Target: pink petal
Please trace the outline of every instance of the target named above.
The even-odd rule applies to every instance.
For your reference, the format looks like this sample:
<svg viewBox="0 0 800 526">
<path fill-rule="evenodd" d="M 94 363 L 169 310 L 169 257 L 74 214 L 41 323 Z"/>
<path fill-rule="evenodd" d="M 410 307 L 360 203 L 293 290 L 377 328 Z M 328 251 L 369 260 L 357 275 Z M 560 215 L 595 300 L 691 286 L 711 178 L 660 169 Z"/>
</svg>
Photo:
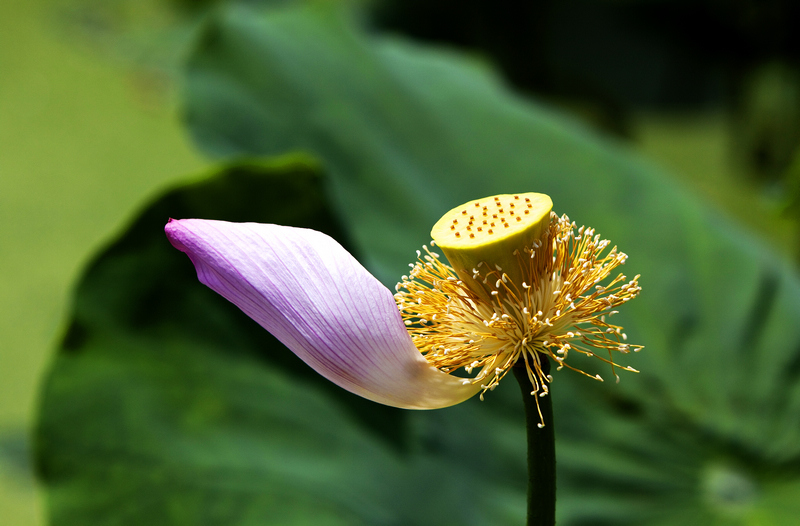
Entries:
<svg viewBox="0 0 800 526">
<path fill-rule="evenodd" d="M 383 404 L 410 409 L 428 409 L 445 407 L 462 402 L 476 393 L 480 386 L 462 384 L 461 379 L 441 372 L 429 365 L 413 344 L 402 320 L 391 292 L 376 279 L 333 239 L 317 231 L 269 224 L 242 223 L 190 219 L 172 220 L 164 228 L 171 243 L 189 256 L 196 268 L 199 280 L 233 303 L 275 336 L 306 363 L 329 380 L 358 395 Z"/>
</svg>

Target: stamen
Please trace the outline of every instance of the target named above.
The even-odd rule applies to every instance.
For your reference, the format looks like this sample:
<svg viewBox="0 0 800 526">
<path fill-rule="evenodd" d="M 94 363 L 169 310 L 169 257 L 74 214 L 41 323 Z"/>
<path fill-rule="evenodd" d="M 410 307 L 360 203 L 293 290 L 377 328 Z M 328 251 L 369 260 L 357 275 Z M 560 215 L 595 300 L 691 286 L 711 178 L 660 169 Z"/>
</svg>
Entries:
<svg viewBox="0 0 800 526">
<path fill-rule="evenodd" d="M 614 377 L 618 382 L 617 370 L 637 372 L 634 368 L 615 364 L 610 355 L 641 351 L 642 346 L 628 344 L 623 328 L 607 323 L 606 318 L 618 312 L 614 308 L 640 294 L 639 275 L 629 281 L 621 274 L 611 280 L 613 270 L 628 258 L 614 248 L 606 253 L 609 243 L 589 228 L 578 227 L 565 216 L 558 216 L 547 212 L 541 236 L 516 247 L 512 246 L 472 261 L 460 271 L 444 263 L 426 247 L 417 252 L 418 263 L 410 264 L 411 272 L 395 286 L 395 301 L 413 342 L 428 362 L 443 372 L 463 370 L 474 377 L 461 379 L 460 383 L 480 385 L 483 393 L 494 389 L 514 364 L 522 360 L 534 388 L 535 399 L 548 395 L 552 376 L 543 374 L 541 360 L 554 359 L 557 371 L 565 367 L 598 381 L 604 380 L 599 374 L 590 374 L 571 366 L 570 352 L 592 356 L 611 366 Z M 528 196 L 522 195 L 481 200 L 456 209 L 456 214 L 446 217 L 443 228 L 449 242 L 433 236 L 450 261 L 448 242 L 485 243 L 489 240 L 503 240 L 505 233 L 540 212 Z M 515 221 L 502 221 L 505 227 L 498 232 L 482 226 L 490 223 L 486 201 L 494 203 L 494 219 L 507 205 L 509 217 L 516 210 Z M 460 230 L 459 218 L 474 220 L 470 229 Z M 482 210 L 481 221 L 475 221 L 468 211 Z M 512 204 L 524 202 L 525 206 L 512 210 Z M 610 354 L 606 359 L 592 349 Z M 538 249 L 545 250 L 536 257 Z"/>
</svg>

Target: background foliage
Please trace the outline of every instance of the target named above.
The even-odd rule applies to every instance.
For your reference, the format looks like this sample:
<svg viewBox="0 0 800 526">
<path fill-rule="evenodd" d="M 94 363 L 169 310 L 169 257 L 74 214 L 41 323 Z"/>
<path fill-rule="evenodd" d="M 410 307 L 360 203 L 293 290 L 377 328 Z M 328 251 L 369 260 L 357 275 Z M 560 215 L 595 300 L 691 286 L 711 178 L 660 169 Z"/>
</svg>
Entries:
<svg viewBox="0 0 800 526">
<path fill-rule="evenodd" d="M 771 43 L 731 21 L 748 53 L 742 72 L 712 53 L 697 53 L 696 61 L 717 64 L 682 96 L 629 61 L 594 68 L 564 60 L 569 36 L 590 15 L 622 29 L 618 43 L 600 38 L 611 49 L 634 50 L 642 31 L 658 36 L 647 57 L 688 56 L 679 46 L 655 56 L 679 38 L 646 31 L 651 13 L 681 12 L 679 3 L 576 3 L 568 13 L 543 1 L 529 43 L 513 44 L 508 26 L 523 19 L 496 11 L 492 17 L 467 2 L 447 24 L 436 23 L 436 9 L 408 3 L 351 3 L 347 9 L 294 2 L 154 3 L 156 18 L 119 3 L 58 3 L 60 29 L 119 58 L 134 72 L 136 92 L 177 99 L 195 142 L 223 167 L 152 202 L 120 238 L 93 260 L 80 281 L 66 334 L 44 383 L 36 444 L 37 465 L 48 494 L 48 514 L 54 524 L 265 524 L 329 523 L 334 524 L 520 523 L 522 511 L 521 434 L 516 387 L 506 384 L 481 403 L 475 400 L 444 412 L 410 413 L 382 408 L 339 392 L 314 376 L 245 318 L 195 282 L 188 262 L 162 239 L 164 217 L 198 216 L 322 226 L 347 244 L 386 284 L 393 284 L 441 211 L 481 194 L 532 189 L 551 193 L 559 211 L 596 228 L 631 255 L 626 271 L 643 274 L 644 294 L 621 313 L 630 337 L 648 348 L 633 360 L 643 375 L 627 375 L 617 387 L 559 373 L 555 382 L 562 524 L 788 524 L 797 516 L 798 472 L 798 284 L 796 271 L 758 239 L 688 194 L 672 177 L 573 120 L 509 92 L 486 65 L 494 59 L 518 90 L 559 101 L 618 136 L 632 136 L 637 108 L 720 103 L 757 135 L 730 134 L 735 145 L 756 178 L 691 183 L 720 203 L 737 205 L 735 214 L 774 242 L 790 240 L 791 223 L 772 220 L 778 204 L 793 197 L 792 157 L 795 41 L 780 37 L 781 17 L 752 15 L 753 22 L 773 30 Z M 386 29 L 471 48 L 470 57 L 382 36 Z M 24 436 L 13 428 L 3 435 L 3 451 L 24 471 Z M 708 7 L 704 17 L 692 13 L 699 28 L 733 12 Z M 238 160 L 302 150 L 305 156 L 260 162 Z"/>
</svg>

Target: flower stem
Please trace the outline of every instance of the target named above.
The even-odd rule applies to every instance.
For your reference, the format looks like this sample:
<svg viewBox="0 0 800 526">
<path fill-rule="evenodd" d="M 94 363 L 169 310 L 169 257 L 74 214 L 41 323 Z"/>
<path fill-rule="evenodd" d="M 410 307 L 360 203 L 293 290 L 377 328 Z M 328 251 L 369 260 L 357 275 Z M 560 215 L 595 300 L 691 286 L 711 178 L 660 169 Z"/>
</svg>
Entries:
<svg viewBox="0 0 800 526">
<path fill-rule="evenodd" d="M 551 526 L 555 524 L 556 478 L 555 465 L 555 449 L 554 430 L 551 394 L 538 398 L 538 407 L 536 395 L 530 395 L 533 389 L 524 364 L 518 364 L 511 369 L 520 385 L 524 405 L 527 435 L 528 457 L 528 482 L 527 497 L 528 511 L 527 526 Z M 549 358 L 542 357 L 542 370 L 546 376 L 550 368 Z M 540 428 L 539 409 L 543 418 L 545 426 Z"/>
</svg>

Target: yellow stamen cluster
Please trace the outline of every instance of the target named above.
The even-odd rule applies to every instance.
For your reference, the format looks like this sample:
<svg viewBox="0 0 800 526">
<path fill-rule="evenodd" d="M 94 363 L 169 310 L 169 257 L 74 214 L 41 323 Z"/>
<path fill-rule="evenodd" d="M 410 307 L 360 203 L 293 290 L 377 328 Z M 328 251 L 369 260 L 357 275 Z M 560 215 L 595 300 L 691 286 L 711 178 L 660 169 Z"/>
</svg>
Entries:
<svg viewBox="0 0 800 526">
<path fill-rule="evenodd" d="M 541 228 L 544 232 L 528 246 L 516 248 L 504 258 L 505 264 L 515 266 L 514 278 L 493 260 L 481 260 L 470 271 L 470 283 L 465 283 L 463 268 L 460 272 L 439 260 L 439 255 L 424 246 L 424 253 L 418 251 L 418 260 L 396 288 L 395 298 L 415 345 L 432 365 L 448 374 L 462 368 L 469 374 L 478 371 L 473 378 L 465 378 L 463 383 L 479 383 L 484 391 L 494 389 L 509 370 L 522 359 L 533 388 L 532 396 L 546 396 L 552 376 L 543 373 L 542 362 L 548 357 L 556 362 L 558 369 L 566 367 L 601 381 L 600 375 L 593 376 L 566 363 L 571 351 L 595 357 L 611 365 L 614 376 L 616 368 L 637 372 L 632 368 L 616 364 L 611 353 L 639 351 L 643 346 L 628 344 L 621 327 L 608 323 L 607 318 L 616 313 L 614 308 L 637 296 L 640 291 L 638 276 L 628 282 L 621 273 L 604 286 L 600 284 L 617 266 L 625 263 L 627 256 L 615 247 L 606 252 L 609 242 L 601 239 L 591 228 L 578 228 L 566 215 L 559 217 L 550 212 Z"/>
</svg>

